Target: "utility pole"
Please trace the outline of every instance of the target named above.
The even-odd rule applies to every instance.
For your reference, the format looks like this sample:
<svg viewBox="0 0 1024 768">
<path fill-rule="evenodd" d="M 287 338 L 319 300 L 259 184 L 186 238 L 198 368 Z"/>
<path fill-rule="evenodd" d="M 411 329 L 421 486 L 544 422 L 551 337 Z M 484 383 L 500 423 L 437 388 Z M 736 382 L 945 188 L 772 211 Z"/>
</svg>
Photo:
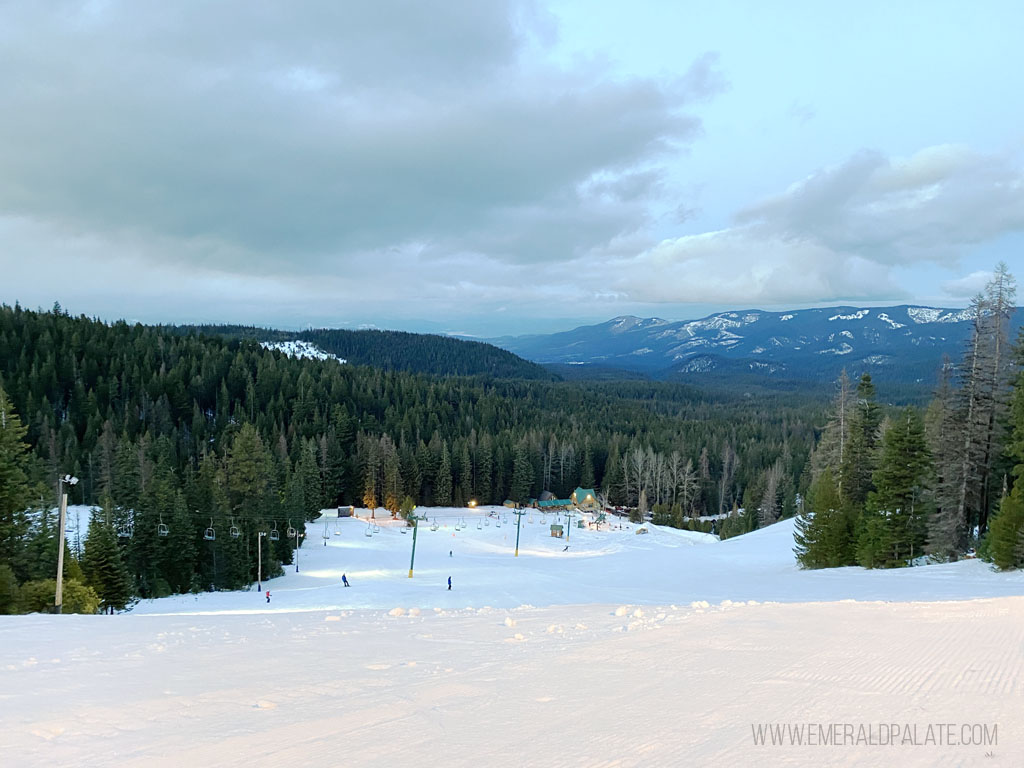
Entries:
<svg viewBox="0 0 1024 768">
<path fill-rule="evenodd" d="M 73 486 L 78 483 L 78 478 L 70 475 L 63 475 L 58 479 L 59 513 L 58 561 L 57 566 L 55 598 L 55 613 L 62 614 L 63 565 L 65 544 L 65 530 L 67 495 L 63 488 L 65 484 Z"/>
<path fill-rule="evenodd" d="M 418 523 L 421 518 L 415 514 L 415 508 L 414 506 L 411 516 L 414 523 L 414 532 L 412 542 L 412 552 L 408 577 L 413 579 L 413 573 L 418 527 Z"/>
<path fill-rule="evenodd" d="M 515 557 L 518 557 L 519 544 L 520 536 L 521 518 L 524 513 L 518 503 L 514 512 L 517 516 L 517 529 L 515 551 Z"/>
<path fill-rule="evenodd" d="M 576 510 L 567 510 L 567 519 L 568 523 L 566 535 L 566 542 L 568 543 L 570 536 L 572 525 L 572 517 Z"/>
<path fill-rule="evenodd" d="M 262 539 L 267 533 L 263 531 L 258 531 L 258 592 L 262 592 L 262 556 L 261 552 L 262 548 Z"/>
</svg>

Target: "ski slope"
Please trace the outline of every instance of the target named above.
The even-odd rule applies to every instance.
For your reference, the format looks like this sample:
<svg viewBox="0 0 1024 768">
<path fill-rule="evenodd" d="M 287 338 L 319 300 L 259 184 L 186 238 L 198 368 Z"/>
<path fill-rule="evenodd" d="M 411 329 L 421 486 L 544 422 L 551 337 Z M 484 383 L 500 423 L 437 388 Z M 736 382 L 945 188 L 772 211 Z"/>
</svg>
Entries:
<svg viewBox="0 0 1024 768">
<path fill-rule="evenodd" d="M 273 594 L 270 610 L 389 609 L 396 607 L 442 608 L 536 606 L 599 603 L 660 604 L 733 601 L 938 600 L 1024 595 L 1024 573 L 996 573 L 983 561 L 973 560 L 894 571 L 870 571 L 859 568 L 808 571 L 799 569 L 793 559 L 793 520 L 722 542 L 710 535 L 648 525 L 646 535 L 636 535 L 637 526 L 622 520 L 622 528 L 583 529 L 569 528 L 564 515 L 527 513 L 520 527 L 519 557 L 514 557 L 516 537 L 515 515 L 498 506 L 475 509 L 431 509 L 428 518 L 438 521 L 438 531 L 431 531 L 431 523 L 420 523 L 413 579 L 408 578 L 413 536 L 404 523 L 383 512 L 375 522 L 380 532 L 366 537 L 369 512 L 356 509 L 357 517 L 330 517 L 308 524 L 299 556 L 299 572 L 289 565 L 284 576 L 264 583 Z M 137 614 L 189 612 L 262 612 L 269 608 L 254 592 L 188 595 L 143 602 L 132 611 Z M 568 532 L 568 540 L 550 537 L 550 524 L 559 522 Z M 353 586 L 345 590 L 340 583 L 344 572 Z M 446 592 L 447 576 L 452 576 L 453 592 Z M 455 531 L 456 524 L 464 520 L 467 526 Z"/>
<path fill-rule="evenodd" d="M 413 579 L 408 576 L 413 534 L 385 519 L 369 537 L 366 519 L 334 517 L 308 525 L 296 572 L 265 582 L 272 602 L 255 591 L 182 596 L 143 602 L 123 616 L 0 617 L 0 748 L 3 765 L 151 766 L 387 766 L 962 765 L 1020 765 L 1024 760 L 1024 585 L 1021 574 L 997 574 L 978 561 L 891 571 L 801 571 L 793 565 L 791 521 L 729 541 L 672 529 L 571 530 L 568 542 L 550 537 L 549 520 L 522 521 L 519 558 L 514 557 L 515 516 L 503 509 L 426 510 L 439 529 L 420 523 Z M 933 723 L 997 725 L 998 744 L 775 746 L 754 743 L 754 727 L 765 723 L 900 724 L 922 729 Z"/>
</svg>

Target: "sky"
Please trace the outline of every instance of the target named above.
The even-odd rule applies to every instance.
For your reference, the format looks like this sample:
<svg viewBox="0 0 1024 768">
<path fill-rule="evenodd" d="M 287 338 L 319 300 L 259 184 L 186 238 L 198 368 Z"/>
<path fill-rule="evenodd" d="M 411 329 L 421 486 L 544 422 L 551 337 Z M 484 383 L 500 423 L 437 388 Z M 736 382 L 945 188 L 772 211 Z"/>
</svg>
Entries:
<svg viewBox="0 0 1024 768">
<path fill-rule="evenodd" d="M 114 0 L 35 2 L 0 3 L 0 303 L 49 308 L 57 300 L 71 313 L 153 323 L 233 322 L 286 328 L 371 326 L 487 337 L 560 330 L 625 314 L 687 320 L 725 309 L 778 309 L 843 304 L 964 305 L 999 260 L 1024 273 L 1024 100 L 1019 99 L 1024 5 L 1017 2 L 632 2 L 497 0 L 377 0 L 373 3 Z"/>
</svg>

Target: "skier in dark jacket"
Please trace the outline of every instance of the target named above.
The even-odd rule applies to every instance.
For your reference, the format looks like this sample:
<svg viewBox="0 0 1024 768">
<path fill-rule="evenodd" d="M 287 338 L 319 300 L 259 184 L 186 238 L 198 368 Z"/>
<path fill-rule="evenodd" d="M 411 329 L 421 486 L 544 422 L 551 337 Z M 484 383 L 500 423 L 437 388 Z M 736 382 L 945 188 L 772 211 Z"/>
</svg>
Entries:
<svg viewBox="0 0 1024 768">
<path fill-rule="evenodd" d="M 448 578 L 448 587 L 447 587 L 449 591 L 452 589 L 452 581 L 450 575 Z"/>
<path fill-rule="evenodd" d="M 342 578 L 343 586 L 345 587 L 349 587 L 350 585 L 345 574 L 343 574 Z"/>
</svg>

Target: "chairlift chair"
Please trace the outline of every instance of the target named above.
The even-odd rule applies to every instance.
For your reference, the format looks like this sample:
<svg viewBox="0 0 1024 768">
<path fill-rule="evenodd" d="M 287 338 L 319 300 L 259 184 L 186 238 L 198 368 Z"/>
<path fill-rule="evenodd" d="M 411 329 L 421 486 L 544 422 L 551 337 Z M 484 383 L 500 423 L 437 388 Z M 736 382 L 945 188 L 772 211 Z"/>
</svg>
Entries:
<svg viewBox="0 0 1024 768">
<path fill-rule="evenodd" d="M 276 527 L 276 521 L 275 521 L 272 528 L 269 532 L 269 539 L 272 541 L 278 541 L 280 538 L 280 534 Z"/>
<path fill-rule="evenodd" d="M 117 527 L 117 536 L 120 538 L 132 538 L 132 529 L 130 524 L 124 524 Z"/>
<path fill-rule="evenodd" d="M 291 539 L 296 537 L 298 531 L 291 525 L 290 520 L 288 526 L 286 530 L 286 534 L 287 538 Z"/>
<path fill-rule="evenodd" d="M 237 525 L 232 520 L 232 524 L 229 529 L 229 535 L 233 538 L 239 538 L 240 534 L 240 531 Z"/>
<path fill-rule="evenodd" d="M 213 519 L 211 516 L 210 522 L 210 526 L 205 529 L 204 536 L 204 540 L 211 541 L 216 539 L 215 529 L 213 527 Z"/>
<path fill-rule="evenodd" d="M 478 530 L 482 530 L 483 526 L 482 521 L 480 521 L 478 520 L 477 526 L 476 526 Z"/>
<path fill-rule="evenodd" d="M 373 533 L 372 525 L 368 524 L 364 535 L 368 537 L 372 537 Z"/>
<path fill-rule="evenodd" d="M 165 536 L 169 535 L 169 526 L 161 521 L 158 525 L 158 532 L 157 530 L 159 536 Z"/>
</svg>

